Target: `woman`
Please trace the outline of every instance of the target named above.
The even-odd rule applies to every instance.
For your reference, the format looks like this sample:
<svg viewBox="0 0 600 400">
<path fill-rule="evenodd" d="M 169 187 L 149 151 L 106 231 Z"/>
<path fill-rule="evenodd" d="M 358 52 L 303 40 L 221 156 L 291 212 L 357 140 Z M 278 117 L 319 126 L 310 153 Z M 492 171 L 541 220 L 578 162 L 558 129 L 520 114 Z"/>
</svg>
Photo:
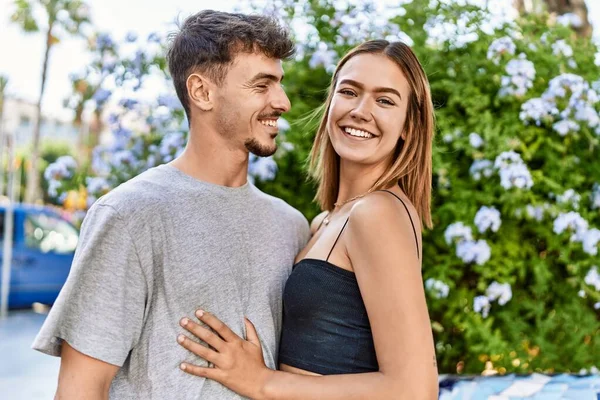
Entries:
<svg viewBox="0 0 600 400">
<path fill-rule="evenodd" d="M 184 363 L 180 366 L 185 372 L 215 380 L 244 396 L 257 399 L 437 399 L 437 370 L 432 336 L 421 275 L 421 221 L 430 228 L 431 152 L 433 132 L 433 108 L 426 75 L 412 50 L 403 43 L 378 40 L 364 43 L 353 49 L 340 61 L 334 74 L 322 118 L 311 154 L 311 172 L 319 184 L 316 198 L 324 211 L 311 224 L 312 238 L 297 259 L 284 291 L 284 318 L 279 357 L 280 371 L 272 371 L 265 366 L 259 341 L 253 325 L 246 320 L 247 340 L 243 340 L 211 314 L 199 310 L 197 315 L 213 332 L 185 318 L 184 328 L 208 344 L 210 349 L 182 336 L 177 339 L 181 345 L 213 364 L 216 368 L 204 368 Z"/>
</svg>

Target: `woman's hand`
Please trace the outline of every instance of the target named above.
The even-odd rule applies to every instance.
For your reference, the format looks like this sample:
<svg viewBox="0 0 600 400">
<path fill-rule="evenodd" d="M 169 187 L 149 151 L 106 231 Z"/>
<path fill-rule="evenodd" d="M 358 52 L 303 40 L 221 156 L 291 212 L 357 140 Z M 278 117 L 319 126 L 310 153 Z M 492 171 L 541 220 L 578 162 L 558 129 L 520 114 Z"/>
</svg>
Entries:
<svg viewBox="0 0 600 400">
<path fill-rule="evenodd" d="M 245 322 L 247 335 L 247 340 L 242 339 L 227 326 L 213 315 L 198 309 L 196 313 L 197 318 L 214 330 L 216 334 L 187 318 L 183 318 L 180 322 L 181 326 L 199 339 L 208 344 L 210 348 L 197 343 L 183 335 L 179 335 L 177 340 L 180 345 L 210 363 L 214 364 L 214 368 L 202 367 L 183 362 L 180 367 L 184 372 L 201 377 L 217 381 L 240 395 L 256 399 L 263 397 L 263 390 L 266 382 L 273 371 L 266 367 L 263 357 L 261 344 L 253 324 L 246 318 Z"/>
</svg>

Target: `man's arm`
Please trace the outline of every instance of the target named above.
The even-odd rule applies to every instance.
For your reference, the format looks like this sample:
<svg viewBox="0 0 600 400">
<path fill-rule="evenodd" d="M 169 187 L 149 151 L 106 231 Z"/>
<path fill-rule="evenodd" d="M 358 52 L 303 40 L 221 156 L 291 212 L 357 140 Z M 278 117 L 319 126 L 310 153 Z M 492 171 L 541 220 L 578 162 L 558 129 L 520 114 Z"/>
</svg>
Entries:
<svg viewBox="0 0 600 400">
<path fill-rule="evenodd" d="M 92 400 L 104 400 L 108 399 L 110 384 L 120 368 L 119 367 L 96 359 L 88 356 L 76 350 L 66 342 L 62 342 L 61 363 L 55 400 L 87 399 Z"/>
</svg>

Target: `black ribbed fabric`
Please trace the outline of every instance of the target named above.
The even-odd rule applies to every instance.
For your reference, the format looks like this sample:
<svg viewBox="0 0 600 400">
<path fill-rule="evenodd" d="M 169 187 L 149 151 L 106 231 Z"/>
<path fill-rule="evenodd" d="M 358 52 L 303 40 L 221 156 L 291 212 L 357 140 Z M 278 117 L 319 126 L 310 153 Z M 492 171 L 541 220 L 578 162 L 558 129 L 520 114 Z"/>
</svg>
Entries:
<svg viewBox="0 0 600 400">
<path fill-rule="evenodd" d="M 372 372 L 379 370 L 371 329 L 366 310 L 354 272 L 343 269 L 327 261 L 348 223 L 348 218 L 339 233 L 328 255 L 326 260 L 305 258 L 296 264 L 286 284 L 283 295 L 283 325 L 279 353 L 279 363 L 324 375 Z M 409 217 L 415 238 L 417 255 L 420 255 L 416 229 L 408 208 L 401 198 L 389 190 L 381 190 L 395 196 L 403 205 Z"/>
<path fill-rule="evenodd" d="M 336 266 L 324 260 L 304 259 L 296 264 L 285 286 L 284 297 L 283 327 L 279 353 L 279 362 L 287 365 L 325 375 L 334 374 L 357 373 L 378 371 L 378 365 L 370 326 L 367 314 L 354 273 Z"/>
</svg>

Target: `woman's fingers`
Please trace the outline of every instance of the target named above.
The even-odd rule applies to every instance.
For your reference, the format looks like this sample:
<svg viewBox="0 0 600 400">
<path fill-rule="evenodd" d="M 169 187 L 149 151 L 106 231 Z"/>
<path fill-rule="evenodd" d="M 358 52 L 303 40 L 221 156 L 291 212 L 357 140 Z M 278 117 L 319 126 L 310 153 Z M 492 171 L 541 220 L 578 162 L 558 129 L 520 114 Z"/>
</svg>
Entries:
<svg viewBox="0 0 600 400">
<path fill-rule="evenodd" d="M 251 343 L 259 347 L 260 348 L 262 348 L 258 334 L 253 324 L 248 318 L 244 318 L 246 327 L 246 340 Z"/>
<path fill-rule="evenodd" d="M 232 342 L 238 340 L 242 339 L 236 334 L 226 325 L 212 314 L 201 310 L 197 310 L 196 315 L 198 319 L 205 323 L 227 342 Z"/>
<path fill-rule="evenodd" d="M 206 343 L 218 351 L 222 349 L 224 342 L 219 336 L 207 329 L 194 322 L 187 318 L 181 318 L 180 325 L 192 334 Z"/>
<path fill-rule="evenodd" d="M 213 350 L 194 341 L 182 334 L 178 336 L 177 340 L 180 345 L 190 351 L 196 355 L 213 364 L 217 366 L 219 365 L 219 353 Z"/>
<path fill-rule="evenodd" d="M 180 363 L 180 369 L 185 372 L 189 374 L 217 381 L 217 382 L 222 383 L 223 377 L 223 373 L 221 370 L 216 368 L 202 367 L 187 363 Z"/>
</svg>

